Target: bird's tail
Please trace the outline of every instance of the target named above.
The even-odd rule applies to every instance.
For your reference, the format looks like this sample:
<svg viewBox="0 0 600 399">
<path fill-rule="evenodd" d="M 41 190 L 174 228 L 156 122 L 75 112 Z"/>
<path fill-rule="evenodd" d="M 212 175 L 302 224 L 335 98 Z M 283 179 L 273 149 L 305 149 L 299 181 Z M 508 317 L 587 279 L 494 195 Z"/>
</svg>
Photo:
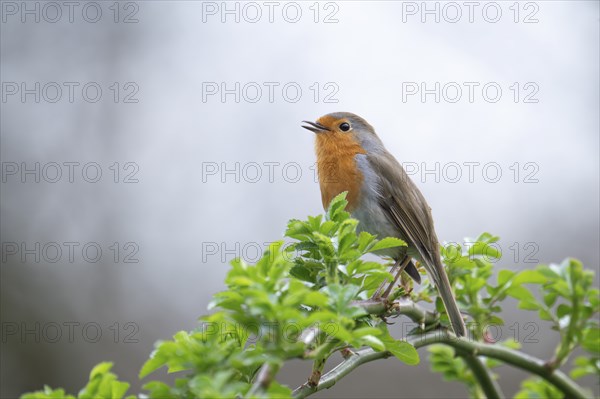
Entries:
<svg viewBox="0 0 600 399">
<path fill-rule="evenodd" d="M 449 317 L 452 328 L 454 332 L 457 336 L 466 336 L 466 327 L 462 315 L 459 310 L 458 305 L 454 297 L 448 277 L 440 261 L 436 261 L 436 268 L 438 272 L 434 276 L 434 281 L 447 313 Z"/>
</svg>

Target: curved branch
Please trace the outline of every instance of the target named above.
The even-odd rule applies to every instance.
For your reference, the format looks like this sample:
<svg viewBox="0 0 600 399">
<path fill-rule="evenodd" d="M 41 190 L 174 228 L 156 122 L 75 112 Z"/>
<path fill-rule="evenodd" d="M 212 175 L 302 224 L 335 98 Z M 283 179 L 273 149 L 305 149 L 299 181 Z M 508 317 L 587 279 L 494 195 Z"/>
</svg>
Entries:
<svg viewBox="0 0 600 399">
<path fill-rule="evenodd" d="M 369 314 L 383 316 L 394 316 L 405 315 L 418 324 L 423 328 L 426 326 L 431 326 L 439 324 L 439 319 L 437 314 L 423 308 L 408 298 L 401 298 L 393 302 L 388 302 L 384 299 L 357 300 L 352 302 L 353 305 L 364 309 Z"/>
<path fill-rule="evenodd" d="M 456 352 L 462 357 L 473 373 L 479 384 L 479 385 L 485 394 L 487 399 L 500 399 L 505 397 L 496 381 L 492 376 L 489 370 L 478 357 L 470 354 L 464 354 L 459 351 Z"/>
<path fill-rule="evenodd" d="M 263 394 L 267 390 L 273 379 L 275 371 L 271 364 L 267 363 L 264 363 L 257 373 L 254 383 L 251 387 L 247 394 L 248 397 L 255 396 L 259 396 Z"/>
<path fill-rule="evenodd" d="M 292 394 L 294 398 L 304 398 L 318 391 L 329 388 L 336 384 L 342 378 L 361 365 L 376 360 L 386 358 L 392 356 L 392 354 L 388 352 L 376 352 L 369 348 L 370 349 L 364 349 L 354 353 L 333 369 L 321 377 L 319 384 L 316 386 L 311 386 L 307 383 L 306 383 L 294 390 Z"/>
<path fill-rule="evenodd" d="M 502 346 L 482 343 L 456 337 L 455 335 L 445 331 L 435 331 L 417 337 L 412 343 L 416 348 L 436 343 L 446 344 L 454 348 L 471 354 L 477 356 L 484 356 L 497 359 L 521 369 L 528 371 L 539 376 L 554 385 L 565 394 L 566 397 L 572 398 L 585 399 L 586 395 L 585 391 L 560 370 L 552 370 L 545 366 L 545 362 L 539 359 L 521 352 Z"/>
<path fill-rule="evenodd" d="M 419 348 L 434 344 L 446 344 L 456 349 L 460 352 L 474 356 L 484 356 L 497 359 L 521 369 L 528 371 L 541 377 L 551 383 L 564 393 L 567 398 L 586 399 L 586 393 L 560 370 L 551 370 L 546 367 L 543 361 L 529 355 L 501 346 L 471 341 L 465 338 L 459 338 L 449 332 L 441 330 L 426 332 L 421 335 L 409 337 L 408 342 Z M 351 356 L 322 377 L 318 386 L 310 387 L 305 384 L 293 392 L 294 398 L 303 398 L 313 393 L 332 386 L 340 379 L 362 364 L 375 360 L 392 356 L 387 352 L 376 352 L 369 348 L 358 351 L 355 355 Z"/>
</svg>

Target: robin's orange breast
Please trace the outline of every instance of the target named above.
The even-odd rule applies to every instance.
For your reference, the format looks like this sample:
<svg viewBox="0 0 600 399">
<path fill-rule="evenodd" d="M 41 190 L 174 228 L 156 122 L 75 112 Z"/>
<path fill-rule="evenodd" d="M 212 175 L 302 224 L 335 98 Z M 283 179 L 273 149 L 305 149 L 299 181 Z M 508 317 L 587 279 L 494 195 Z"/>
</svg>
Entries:
<svg viewBox="0 0 600 399">
<path fill-rule="evenodd" d="M 348 203 L 347 210 L 350 212 L 358 206 L 360 199 L 361 189 L 364 179 L 362 174 L 358 168 L 355 159 L 356 154 L 365 154 L 366 152 L 354 139 L 351 134 L 336 132 L 325 132 L 316 135 L 316 142 L 317 166 L 323 206 L 326 209 L 333 198 L 340 193 L 346 191 L 348 192 L 347 197 Z"/>
</svg>

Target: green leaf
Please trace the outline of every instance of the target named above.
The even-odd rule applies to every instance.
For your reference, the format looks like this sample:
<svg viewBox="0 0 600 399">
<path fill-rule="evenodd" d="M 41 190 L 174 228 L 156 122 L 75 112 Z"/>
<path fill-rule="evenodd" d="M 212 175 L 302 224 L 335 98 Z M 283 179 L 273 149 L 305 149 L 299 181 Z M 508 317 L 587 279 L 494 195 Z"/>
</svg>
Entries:
<svg viewBox="0 0 600 399">
<path fill-rule="evenodd" d="M 368 252 L 374 252 L 379 250 L 397 247 L 402 247 L 407 246 L 406 242 L 398 238 L 392 237 L 386 237 L 376 242 L 373 246 L 369 248 Z"/>
<path fill-rule="evenodd" d="M 541 320 L 552 321 L 552 317 L 550 313 L 545 309 L 540 309 L 538 313 L 539 316 Z"/>
<path fill-rule="evenodd" d="M 544 294 L 543 299 L 546 306 L 551 307 L 554 305 L 558 296 L 556 293 L 550 292 L 552 293 L 548 293 Z"/>
<path fill-rule="evenodd" d="M 353 248 L 353 245 L 357 242 L 357 238 L 355 232 L 351 232 L 353 233 L 344 234 L 339 241 L 338 248 L 338 253 L 343 254 L 347 251 Z"/>
<path fill-rule="evenodd" d="M 507 294 L 512 297 L 519 300 L 524 301 L 535 302 L 536 300 L 533 294 L 527 289 L 523 287 L 519 286 L 510 286 L 506 291 Z"/>
<path fill-rule="evenodd" d="M 508 339 L 508 340 L 501 342 L 501 345 L 511 349 L 513 349 L 517 350 L 521 348 L 521 344 L 519 341 L 512 339 Z"/>
<path fill-rule="evenodd" d="M 589 358 L 585 356 L 578 356 L 574 361 L 575 366 L 570 373 L 571 377 L 575 379 L 578 379 L 591 374 L 595 374 L 600 378 L 600 358 L 594 357 Z"/>
<path fill-rule="evenodd" d="M 352 332 L 353 336 L 359 338 L 368 335 L 373 335 L 377 336 L 382 334 L 382 332 L 379 328 L 368 326 L 364 327 L 361 327 L 356 329 Z"/>
<path fill-rule="evenodd" d="M 500 286 L 506 284 L 516 273 L 512 271 L 508 270 L 500 270 L 498 274 L 498 286 Z"/>
<path fill-rule="evenodd" d="M 267 390 L 267 398 L 275 398 L 279 399 L 290 398 L 292 397 L 292 391 L 289 387 L 282 385 L 276 381 L 272 381 Z"/>
<path fill-rule="evenodd" d="M 353 285 L 347 285 L 331 284 L 324 288 L 324 292 L 328 293 L 330 305 L 339 315 L 343 315 L 349 317 L 357 317 L 366 313 L 362 308 L 350 304 L 350 302 L 356 298 L 356 296 L 360 290 L 360 287 Z"/>
<path fill-rule="evenodd" d="M 228 284 L 233 287 L 248 287 L 253 285 L 254 284 L 254 280 L 248 277 L 242 276 L 236 276 L 229 279 L 228 280 Z"/>
<path fill-rule="evenodd" d="M 408 341 L 394 339 L 390 334 L 386 325 L 380 325 L 381 334 L 380 339 L 385 345 L 386 350 L 393 354 L 397 358 L 401 361 L 409 365 L 417 365 L 421 361 L 418 353 L 414 346 L 407 342 Z"/>
<path fill-rule="evenodd" d="M 337 230 L 338 224 L 332 220 L 328 220 L 321 225 L 319 231 L 321 231 L 319 232 L 328 236 L 332 236 L 335 232 Z"/>
<path fill-rule="evenodd" d="M 538 303 L 535 301 L 533 301 L 523 300 L 519 302 L 518 307 L 519 309 L 530 310 L 538 310 L 541 308 L 539 303 Z"/>
<path fill-rule="evenodd" d="M 303 301 L 303 304 L 311 306 L 324 307 L 328 304 L 329 297 L 320 292 L 314 291 L 310 291 L 305 297 Z"/>
<path fill-rule="evenodd" d="M 480 235 L 475 241 L 487 243 L 492 243 L 497 242 L 500 238 L 497 236 L 495 236 L 487 232 L 485 232 L 481 234 Z"/>
<path fill-rule="evenodd" d="M 561 277 L 556 269 L 555 265 L 539 265 L 536 269 L 539 273 L 546 277 L 549 281 L 552 281 L 557 279 Z"/>
<path fill-rule="evenodd" d="M 141 369 L 139 373 L 139 378 L 141 379 L 158 369 L 166 364 L 167 360 L 162 354 L 159 350 L 160 346 L 160 342 L 157 344 L 158 348 L 153 351 L 149 358 L 144 364 Z"/>
<path fill-rule="evenodd" d="M 71 395 L 67 395 L 64 390 L 65 389 L 60 388 L 55 390 L 48 386 L 44 386 L 44 390 L 30 393 L 26 393 L 21 396 L 21 399 L 75 399 L 75 396 Z"/>
<path fill-rule="evenodd" d="M 564 396 L 560 390 L 549 383 L 545 380 L 541 378 L 537 377 L 531 377 L 531 378 L 524 380 L 521 385 L 521 390 L 515 395 L 514 399 L 534 399 L 557 398 L 563 398 Z"/>
<path fill-rule="evenodd" d="M 287 229 L 284 236 L 297 239 L 301 239 L 308 236 L 313 232 L 307 223 L 292 219 L 288 223 Z"/>
<path fill-rule="evenodd" d="M 101 362 L 94 367 L 90 373 L 90 375 L 89 379 L 91 380 L 97 377 L 101 377 L 104 374 L 108 373 L 111 369 L 114 363 L 110 362 Z"/>
<path fill-rule="evenodd" d="M 590 289 L 588 293 L 588 298 L 590 303 L 593 307 L 598 308 L 600 305 L 600 290 L 596 289 Z"/>
<path fill-rule="evenodd" d="M 475 387 L 477 383 L 461 358 L 457 358 L 453 349 L 445 345 L 437 344 L 438 345 L 433 345 L 428 348 L 430 355 L 431 368 L 434 371 L 443 373 L 444 380 L 448 381 L 455 380 L 461 381 L 471 389 Z"/>
<path fill-rule="evenodd" d="M 302 281 L 304 281 L 312 283 L 316 283 L 317 279 L 316 273 L 312 271 L 305 265 L 296 265 L 291 268 L 290 273 L 291 276 Z"/>
<path fill-rule="evenodd" d="M 444 259 L 444 263 L 449 263 L 453 264 L 461 260 L 467 261 L 465 262 L 470 263 L 470 262 L 467 258 L 462 256 L 462 249 L 460 245 L 456 243 L 447 243 L 441 247 L 441 253 Z"/>
<path fill-rule="evenodd" d="M 110 372 L 113 364 L 109 362 L 102 362 L 95 366 L 90 373 L 90 378 L 88 383 L 79 393 L 79 399 L 94 399 L 98 398 L 115 399 L 121 399 L 129 388 L 129 383 L 118 381 L 115 374 Z"/>
<path fill-rule="evenodd" d="M 375 236 L 371 235 L 370 233 L 363 231 L 359 234 L 358 239 L 358 247 L 359 251 L 364 252 L 369 245 L 375 240 Z"/>
<path fill-rule="evenodd" d="M 116 381 L 112 381 L 111 388 L 111 394 L 110 398 L 113 399 L 119 399 L 123 398 L 123 397 L 129 388 L 130 384 L 125 382 Z"/>
<path fill-rule="evenodd" d="M 557 314 L 558 318 L 562 318 L 571 314 L 572 312 L 572 308 L 569 306 L 565 304 L 560 304 L 557 308 Z"/>
<path fill-rule="evenodd" d="M 352 268 L 348 268 L 348 273 L 351 275 L 366 273 L 373 271 L 385 271 L 385 267 L 379 263 L 375 262 L 365 261 L 360 261 L 354 263 Z"/>
<path fill-rule="evenodd" d="M 328 208 L 327 215 L 328 219 L 334 221 L 341 222 L 349 217 L 349 213 L 344 211 L 348 203 L 346 199 L 347 191 L 341 193 L 334 197 L 330 203 Z"/>
<path fill-rule="evenodd" d="M 583 335 L 583 339 L 581 343 L 582 347 L 587 351 L 596 355 L 600 355 L 600 328 L 592 326 L 585 330 Z"/>
<path fill-rule="evenodd" d="M 536 270 L 525 270 L 520 272 L 515 276 L 513 280 L 513 284 L 523 284 L 527 283 L 536 284 L 542 284 L 547 282 L 547 278 L 540 273 Z"/>
<path fill-rule="evenodd" d="M 469 259 L 477 255 L 482 256 L 486 258 L 497 259 L 501 259 L 501 253 L 499 249 L 494 246 L 490 245 L 487 243 L 478 241 L 473 244 L 468 250 Z"/>
<path fill-rule="evenodd" d="M 372 335 L 365 335 L 360 338 L 361 342 L 366 345 L 369 346 L 376 351 L 380 352 L 386 350 L 387 346 L 378 338 Z"/>
<path fill-rule="evenodd" d="M 390 352 L 397 358 L 401 361 L 409 365 L 418 365 L 420 362 L 419 354 L 413 345 L 405 341 L 400 340 L 396 340 L 393 342 L 386 341 L 385 344 L 386 349 Z"/>
</svg>

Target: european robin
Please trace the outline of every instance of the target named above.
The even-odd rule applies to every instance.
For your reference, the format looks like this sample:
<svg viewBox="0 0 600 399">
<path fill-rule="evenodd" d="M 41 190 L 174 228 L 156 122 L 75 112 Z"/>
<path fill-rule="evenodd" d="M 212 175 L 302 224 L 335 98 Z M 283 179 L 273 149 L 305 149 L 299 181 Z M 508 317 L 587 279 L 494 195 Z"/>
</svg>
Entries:
<svg viewBox="0 0 600 399">
<path fill-rule="evenodd" d="M 439 244 L 434 228 L 431 210 L 422 194 L 396 159 L 386 149 L 372 126 L 362 118 L 352 113 L 339 112 L 324 115 L 315 122 L 302 121 L 308 125 L 303 127 L 316 133 L 316 146 L 317 166 L 323 206 L 327 208 L 331 200 L 341 192 L 347 191 L 347 209 L 359 222 L 358 229 L 382 237 L 397 237 L 407 242 L 407 247 L 400 247 L 384 250 L 378 254 L 391 257 L 396 261 L 391 274 L 397 273 L 395 278 L 383 295 L 387 297 L 403 269 L 416 281 L 420 283 L 420 276 L 411 259 L 416 259 L 422 264 L 439 292 L 454 331 L 459 336 L 465 336 L 466 327 L 452 292 L 449 280 L 441 261 Z M 381 297 L 382 286 L 376 292 L 374 297 Z"/>
</svg>

